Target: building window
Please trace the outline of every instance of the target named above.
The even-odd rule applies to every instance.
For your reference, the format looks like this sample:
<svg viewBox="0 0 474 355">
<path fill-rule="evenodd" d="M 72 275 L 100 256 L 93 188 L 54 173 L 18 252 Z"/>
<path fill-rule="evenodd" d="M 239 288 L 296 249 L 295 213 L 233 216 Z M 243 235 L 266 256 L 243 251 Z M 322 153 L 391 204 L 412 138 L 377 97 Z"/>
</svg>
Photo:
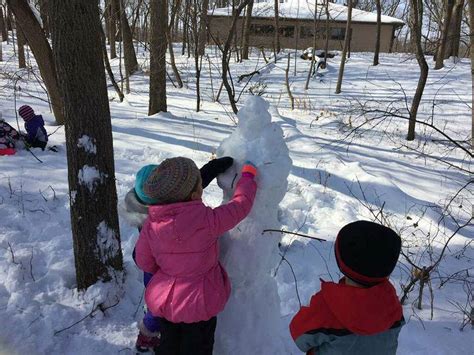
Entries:
<svg viewBox="0 0 474 355">
<path fill-rule="evenodd" d="M 295 27 L 293 26 L 281 26 L 283 27 L 279 27 L 279 34 L 284 37 L 289 37 L 293 38 L 294 37 Z"/>
<path fill-rule="evenodd" d="M 314 27 L 307 26 L 303 26 L 301 27 L 300 28 L 300 38 L 304 39 L 307 38 L 313 38 L 314 36 Z M 316 39 L 326 39 L 326 32 L 325 28 L 317 28 L 316 31 Z"/>
<path fill-rule="evenodd" d="M 252 24 L 250 27 L 250 31 L 252 35 L 266 37 L 275 35 L 274 34 L 274 26 L 272 25 L 268 25 Z"/>
<path fill-rule="evenodd" d="M 345 28 L 330 28 L 330 39 L 333 40 L 344 40 L 345 38 Z"/>
</svg>

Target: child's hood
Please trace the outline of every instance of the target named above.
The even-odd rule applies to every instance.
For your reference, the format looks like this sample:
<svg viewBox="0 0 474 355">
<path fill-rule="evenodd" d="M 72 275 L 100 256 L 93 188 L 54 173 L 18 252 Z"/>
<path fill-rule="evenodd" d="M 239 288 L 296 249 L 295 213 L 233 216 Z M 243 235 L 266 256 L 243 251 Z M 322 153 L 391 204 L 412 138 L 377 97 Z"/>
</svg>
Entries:
<svg viewBox="0 0 474 355">
<path fill-rule="evenodd" d="M 367 288 L 362 288 L 346 285 L 343 280 L 338 284 L 327 282 L 322 282 L 322 291 L 323 299 L 337 319 L 348 329 L 354 333 L 362 335 L 369 335 L 381 332 L 388 329 L 402 318 L 402 308 L 392 284 L 387 280 L 377 285 Z"/>
</svg>

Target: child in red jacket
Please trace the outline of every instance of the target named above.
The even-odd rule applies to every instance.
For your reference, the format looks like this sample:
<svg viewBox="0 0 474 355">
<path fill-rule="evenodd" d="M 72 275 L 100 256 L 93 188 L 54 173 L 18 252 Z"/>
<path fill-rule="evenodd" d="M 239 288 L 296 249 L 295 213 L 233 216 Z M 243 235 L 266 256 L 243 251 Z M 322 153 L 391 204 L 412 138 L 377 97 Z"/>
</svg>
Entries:
<svg viewBox="0 0 474 355">
<path fill-rule="evenodd" d="M 345 276 L 337 283 L 322 281 L 321 290 L 312 297 L 309 306 L 301 308 L 290 323 L 290 333 L 300 350 L 309 354 L 395 354 L 398 346 L 398 336 L 404 321 L 402 309 L 394 288 L 388 279 L 396 264 L 400 253 L 401 245 L 401 238 L 391 229 L 370 221 L 357 221 L 343 227 L 336 238 L 335 247 L 336 260 L 340 270 Z"/>
</svg>

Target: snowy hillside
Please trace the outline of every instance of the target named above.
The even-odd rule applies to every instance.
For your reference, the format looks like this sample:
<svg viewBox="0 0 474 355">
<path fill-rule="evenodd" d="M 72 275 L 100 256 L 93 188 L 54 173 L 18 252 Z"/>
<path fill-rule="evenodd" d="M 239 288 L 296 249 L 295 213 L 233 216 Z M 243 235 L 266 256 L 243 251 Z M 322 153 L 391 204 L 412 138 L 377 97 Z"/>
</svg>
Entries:
<svg viewBox="0 0 474 355">
<path fill-rule="evenodd" d="M 266 157 L 279 157 L 281 169 L 261 176 L 262 204 L 281 192 L 271 188 L 285 185 L 288 172 L 286 193 L 275 214 L 271 206 L 258 206 L 243 228 L 232 232 L 224 256 L 234 287 L 250 306 L 242 308 L 242 300 L 232 299 L 218 322 L 216 334 L 216 355 L 242 354 L 243 342 L 253 343 L 252 334 L 264 334 L 271 331 L 274 341 L 267 342 L 254 354 L 300 354 L 289 335 L 288 324 L 301 303 L 305 305 L 320 286 L 319 278 L 336 280 L 340 276 L 334 259 L 333 242 L 339 229 L 347 223 L 359 219 L 385 218 L 403 235 L 405 251 L 416 265 L 427 266 L 439 256 L 447 238 L 469 219 L 473 192 L 464 191 L 452 199 L 469 178 L 462 170 L 451 168 L 440 160 L 472 171 L 472 161 L 448 147 L 445 140 L 428 127 L 417 126 L 418 139 L 410 143 L 404 141 L 408 123 L 395 117 L 369 122 L 359 116 L 364 109 L 394 107 L 403 113 L 405 98 L 413 95 L 418 77 L 418 67 L 415 59 L 405 54 L 382 54 L 379 67 L 371 67 L 371 53 L 353 53 L 347 64 L 341 95 L 334 94 L 340 56 L 329 60 L 329 68 L 313 78 L 306 92 L 304 88 L 309 62 L 297 58 L 296 77 L 292 63 L 290 81 L 296 107 L 292 112 L 284 83 L 286 60 L 268 64 L 254 51 L 250 60 L 240 64 L 230 62 L 234 78 L 261 68 L 251 82 L 234 80 L 238 94 L 243 90 L 238 106 L 242 108 L 251 90 L 260 92 L 269 105 L 268 113 L 258 112 L 265 124 L 254 134 L 272 146 L 260 151 L 252 145 L 252 136 L 241 136 L 249 149 L 238 159 L 249 158 L 260 164 L 266 164 Z M 120 302 L 103 311 L 96 306 L 108 297 L 109 286 L 97 284 L 83 293 L 77 293 L 70 225 L 64 128 L 54 126 L 46 95 L 35 76 L 25 70 L 19 72 L 12 46 L 3 43 L 4 62 L 0 62 L 0 109 L 6 121 L 17 128 L 15 109 L 27 103 L 45 118 L 51 142 L 60 152 L 34 150 L 41 163 L 25 150 L 0 160 L 0 354 L 134 354 L 137 321 L 142 317 L 143 292 L 142 275 L 133 263 L 131 254 L 137 237 L 137 230 L 121 220 L 121 237 L 127 275 Z M 220 103 L 212 102 L 219 87 L 219 52 L 214 48 L 208 48 L 209 61 L 203 60 L 202 87 L 202 112 L 195 113 L 195 84 L 193 58 L 177 55 L 177 62 L 186 86 L 181 90 L 168 83 L 168 112 L 147 117 L 149 79 L 146 73 L 135 74 L 130 81 L 131 92 L 121 104 L 110 86 L 109 93 L 113 129 L 117 185 L 120 200 L 133 185 L 136 171 L 145 164 L 159 163 L 165 158 L 182 155 L 191 158 L 201 167 L 215 154 L 240 154 L 235 145 L 226 143 L 238 129 L 224 91 Z M 429 289 L 425 289 L 421 310 L 417 309 L 418 285 L 410 292 L 404 310 L 406 321 L 399 338 L 399 354 L 470 354 L 474 348 L 474 333 L 469 325 L 460 331 L 463 320 L 462 310 L 473 291 L 474 253 L 472 243 L 474 228 L 472 224 L 463 228 L 453 237 L 431 280 L 434 298 L 432 320 Z M 430 72 L 419 119 L 429 120 L 460 143 L 470 137 L 471 93 L 470 64 L 464 59 L 457 64 L 447 60 L 445 69 Z M 392 281 L 400 294 L 410 280 L 412 266 L 401 256 Z M 203 192 L 206 204 L 217 207 L 225 196 L 215 181 Z M 326 239 L 326 242 L 272 232 L 262 234 L 263 228 L 280 229 Z M 238 327 L 243 319 L 266 329 L 238 329 L 235 337 L 229 337 L 229 325 Z M 269 127 L 282 134 L 290 155 L 283 158 L 286 148 L 275 136 L 267 132 Z M 147 58 L 141 50 L 139 60 L 146 70 Z M 266 298 L 260 287 L 277 292 Z M 258 127 L 255 123 L 243 130 L 248 134 Z M 118 58 L 111 63 L 118 74 Z M 228 190 L 225 177 L 218 183 Z"/>
</svg>

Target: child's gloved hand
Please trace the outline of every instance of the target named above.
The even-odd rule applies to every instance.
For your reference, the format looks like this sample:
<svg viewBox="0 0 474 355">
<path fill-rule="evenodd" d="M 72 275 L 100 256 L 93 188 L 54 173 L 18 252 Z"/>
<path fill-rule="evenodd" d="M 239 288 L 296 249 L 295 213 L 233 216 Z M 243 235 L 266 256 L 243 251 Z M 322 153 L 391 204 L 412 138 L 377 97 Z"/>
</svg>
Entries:
<svg viewBox="0 0 474 355">
<path fill-rule="evenodd" d="M 255 177 L 257 174 L 257 168 L 252 162 L 248 161 L 246 161 L 242 169 L 242 176 L 246 176 Z"/>
<path fill-rule="evenodd" d="M 233 165 L 233 158 L 229 157 L 222 157 L 222 158 L 211 160 L 200 169 L 201 176 L 202 180 L 202 184 L 203 188 L 207 187 L 212 180 L 217 177 L 217 175 L 224 173 L 228 169 Z"/>
</svg>

